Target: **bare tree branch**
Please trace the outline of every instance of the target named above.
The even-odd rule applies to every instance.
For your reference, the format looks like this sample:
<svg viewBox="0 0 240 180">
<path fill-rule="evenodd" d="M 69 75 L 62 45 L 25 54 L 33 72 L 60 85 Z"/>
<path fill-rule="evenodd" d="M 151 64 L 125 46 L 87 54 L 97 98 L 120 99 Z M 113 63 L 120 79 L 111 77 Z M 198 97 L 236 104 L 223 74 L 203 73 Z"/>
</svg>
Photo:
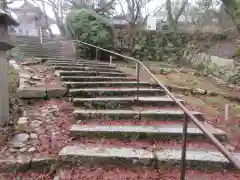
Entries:
<svg viewBox="0 0 240 180">
<path fill-rule="evenodd" d="M 186 5 L 188 4 L 188 0 L 184 0 L 184 1 L 181 6 L 175 17 L 175 19 L 176 23 L 179 19 L 179 18 L 182 14 L 185 9 Z"/>
<path fill-rule="evenodd" d="M 168 20 L 169 24 L 172 24 L 174 20 L 172 13 L 172 4 L 171 0 L 166 0 L 166 7 Z"/>
<path fill-rule="evenodd" d="M 121 0 L 118 0 L 118 4 L 120 5 L 121 9 L 121 13 L 125 15 L 126 14 Z"/>
<path fill-rule="evenodd" d="M 153 11 L 146 13 L 146 15 L 143 21 L 143 24 L 145 24 L 147 20 L 150 15 L 156 13 L 156 12 L 161 10 L 163 7 L 156 7 Z"/>
<path fill-rule="evenodd" d="M 171 30 L 175 33 L 177 29 L 177 24 L 179 20 L 180 17 L 184 11 L 187 4 L 188 4 L 188 0 L 184 0 L 181 5 L 179 9 L 178 9 L 176 14 L 174 18 L 173 13 L 172 5 L 173 5 L 171 0 L 166 0 L 166 4 L 167 16 L 168 23 Z"/>
<path fill-rule="evenodd" d="M 96 10 L 97 13 L 100 12 L 106 11 L 108 8 L 112 6 L 112 4 L 117 0 L 111 0 L 111 1 L 107 3 L 104 7 L 97 9 Z"/>
</svg>

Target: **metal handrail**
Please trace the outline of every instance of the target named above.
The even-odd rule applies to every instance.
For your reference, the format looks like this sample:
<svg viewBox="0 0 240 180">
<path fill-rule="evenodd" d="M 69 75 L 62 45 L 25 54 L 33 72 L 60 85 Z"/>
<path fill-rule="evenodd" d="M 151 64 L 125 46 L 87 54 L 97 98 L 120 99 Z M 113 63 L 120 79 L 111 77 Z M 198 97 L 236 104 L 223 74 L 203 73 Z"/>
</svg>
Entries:
<svg viewBox="0 0 240 180">
<path fill-rule="evenodd" d="M 209 138 L 217 149 L 238 169 L 240 169 L 240 164 L 239 160 L 232 155 L 218 140 L 215 136 L 210 133 L 204 126 L 187 108 L 187 107 L 182 104 L 156 77 L 142 62 L 132 57 L 129 57 L 116 52 L 105 49 L 85 42 L 78 40 L 71 40 L 72 42 L 79 43 L 92 47 L 96 48 L 96 56 L 98 50 L 101 50 L 109 53 L 123 58 L 126 59 L 134 61 L 137 63 L 137 88 L 139 91 L 139 79 L 140 81 L 139 74 L 140 66 L 147 72 L 150 77 L 154 79 L 157 83 L 166 93 L 182 110 L 183 111 L 185 116 L 184 121 L 182 139 L 182 144 L 181 165 L 181 170 L 180 179 L 183 180 L 185 179 L 186 161 L 186 147 L 187 131 L 188 121 L 193 121 L 194 123 L 203 133 L 205 135 Z M 44 43 L 41 41 L 42 44 L 51 44 L 56 42 L 52 42 Z M 113 57 L 110 57 L 110 63 L 112 58 Z"/>
<path fill-rule="evenodd" d="M 132 57 L 130 57 L 120 54 L 116 52 L 105 49 L 88 43 L 78 40 L 72 40 L 72 42 L 76 42 L 93 47 L 100 50 L 113 54 L 117 56 L 137 62 L 158 84 L 166 93 L 183 111 L 187 117 L 187 119 L 192 120 L 197 126 L 207 137 L 211 139 L 211 140 L 214 144 L 225 157 L 231 162 L 239 169 L 240 169 L 240 162 L 235 158 L 232 155 L 217 139 L 216 137 L 209 132 L 195 116 L 188 110 L 186 106 L 185 106 L 176 98 L 174 96 L 156 77 L 142 62 Z M 139 77 L 137 77 L 138 79 L 139 81 Z"/>
</svg>

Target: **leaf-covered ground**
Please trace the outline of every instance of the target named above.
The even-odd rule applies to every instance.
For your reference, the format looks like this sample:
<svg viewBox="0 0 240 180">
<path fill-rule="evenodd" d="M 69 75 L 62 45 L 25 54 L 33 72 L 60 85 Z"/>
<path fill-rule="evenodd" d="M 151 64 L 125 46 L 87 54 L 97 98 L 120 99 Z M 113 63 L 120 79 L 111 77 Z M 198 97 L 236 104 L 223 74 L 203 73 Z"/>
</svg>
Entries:
<svg viewBox="0 0 240 180">
<path fill-rule="evenodd" d="M 28 172 L 26 173 L 4 173 L 0 174 L 0 180 L 52 180 L 53 178 L 54 177 L 50 177 L 48 174 L 36 173 L 32 172 Z"/>
<path fill-rule="evenodd" d="M 72 114 L 72 104 L 63 100 L 59 100 L 51 99 L 53 100 L 41 101 L 35 102 L 26 108 L 27 123 L 19 125 L 15 127 L 15 132 L 13 137 L 10 141 L 6 142 L 5 146 L 0 147 L 1 156 L 10 157 L 14 157 L 19 155 L 28 154 L 55 155 L 59 153 L 60 149 L 71 141 L 71 137 L 69 137 L 69 128 L 73 119 Z M 25 138 L 24 142 L 21 137 Z M 18 147 L 20 143 L 21 147 Z"/>
<path fill-rule="evenodd" d="M 67 169 L 59 171 L 59 176 L 60 180 L 180 180 L 179 176 L 180 174 L 179 170 L 171 169 L 153 170 L 149 169 L 129 168 L 88 168 L 90 169 L 82 168 L 73 168 L 75 169 L 65 170 Z M 185 180 L 223 180 L 227 179 L 232 180 L 239 180 L 240 178 L 240 174 L 238 173 L 226 173 L 222 172 L 212 173 L 204 173 L 197 171 L 187 171 Z"/>
<path fill-rule="evenodd" d="M 99 168 L 95 167 L 91 168 L 77 167 L 79 168 L 65 169 L 60 169 L 57 174 L 56 179 L 61 180 L 179 180 L 180 172 L 178 169 L 170 169 L 164 168 L 160 170 L 153 169 L 127 168 L 118 168 L 114 167 L 110 168 Z M 232 180 L 240 180 L 240 174 L 238 173 L 221 172 L 207 173 L 191 170 L 187 170 L 185 180 L 223 180 L 227 179 Z M 26 173 L 4 173 L 0 174 L 0 180 L 52 180 L 55 178 L 46 173 L 40 173 L 28 172 Z"/>
</svg>

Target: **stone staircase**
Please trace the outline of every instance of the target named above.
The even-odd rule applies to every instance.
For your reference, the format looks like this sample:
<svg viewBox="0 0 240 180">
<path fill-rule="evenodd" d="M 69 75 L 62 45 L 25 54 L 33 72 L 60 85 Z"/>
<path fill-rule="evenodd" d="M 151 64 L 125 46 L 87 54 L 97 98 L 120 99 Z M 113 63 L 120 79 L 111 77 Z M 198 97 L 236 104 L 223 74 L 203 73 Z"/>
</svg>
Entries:
<svg viewBox="0 0 240 180">
<path fill-rule="evenodd" d="M 73 167 L 78 166 L 122 166 L 126 167 L 133 166 L 146 166 L 162 168 L 167 166 L 179 168 L 181 157 L 181 148 L 182 130 L 184 114 L 174 102 L 165 93 L 162 89 L 155 85 L 145 82 L 140 82 L 139 93 L 139 98 L 137 98 L 137 80 L 134 78 L 129 78 L 114 65 L 96 61 L 89 61 L 81 60 L 77 61 L 63 60 L 49 60 L 47 64 L 56 70 L 56 74 L 60 75 L 61 79 L 65 84 L 68 89 L 69 95 L 74 105 L 74 114 L 75 118 L 70 129 L 70 133 L 73 138 L 72 142 L 61 150 L 59 154 L 59 160 Z M 188 168 L 207 170 L 212 169 L 221 170 L 218 168 L 227 168 L 232 167 L 228 161 L 213 145 L 193 123 L 189 122 L 188 128 L 187 151 L 187 159 Z M 202 113 L 193 111 L 192 113 L 200 120 L 202 124 L 224 144 L 227 143 L 226 133 L 218 129 L 207 123 Z M 240 159 L 239 153 L 234 155 Z M 183 103 L 183 99 L 178 99 Z"/>
<path fill-rule="evenodd" d="M 43 40 L 45 44 L 41 44 L 40 39 L 38 36 L 17 36 L 13 38 L 15 39 L 14 40 L 19 47 L 21 51 L 22 52 L 23 52 L 25 57 L 34 57 L 51 58 L 55 57 L 56 58 L 72 58 L 76 55 L 73 55 L 71 44 L 69 45 L 68 41 L 59 42 L 63 39 L 52 39 L 47 37 L 43 37 Z M 49 43 L 51 42 L 56 42 L 54 43 Z"/>
</svg>

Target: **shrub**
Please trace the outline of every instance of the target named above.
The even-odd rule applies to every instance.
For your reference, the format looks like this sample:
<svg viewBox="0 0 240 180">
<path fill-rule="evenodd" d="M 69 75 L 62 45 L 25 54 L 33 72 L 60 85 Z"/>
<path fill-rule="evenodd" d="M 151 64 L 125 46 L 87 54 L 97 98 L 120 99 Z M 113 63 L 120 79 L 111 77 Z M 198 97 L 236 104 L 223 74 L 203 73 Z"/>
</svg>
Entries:
<svg viewBox="0 0 240 180">
<path fill-rule="evenodd" d="M 98 46 L 103 47 L 101 48 L 111 49 L 114 47 L 115 43 L 115 35 L 114 30 L 110 23 L 105 19 L 104 18 L 93 11 L 85 9 L 78 9 L 76 10 L 72 10 L 68 15 L 67 14 L 65 26 L 66 24 L 66 30 L 68 35 L 71 39 L 75 39 Z M 90 48 L 85 45 L 78 45 L 76 49 L 80 49 L 80 47 L 83 51 L 84 49 L 85 55 L 94 54 L 95 52 L 95 48 Z"/>
<path fill-rule="evenodd" d="M 233 84 L 240 85 L 240 69 L 236 69 L 235 71 L 232 71 L 230 75 L 229 74 L 229 78 L 228 81 Z"/>
<path fill-rule="evenodd" d="M 177 63 L 181 58 L 183 56 L 184 50 L 189 40 L 187 36 L 184 34 L 179 34 L 175 35 L 171 33 L 163 33 L 156 31 L 148 31 L 140 29 L 139 29 L 134 40 L 135 41 L 135 45 L 133 51 L 133 55 L 136 55 L 137 58 L 148 60 L 159 61 L 169 61 Z"/>
<path fill-rule="evenodd" d="M 237 47 L 236 54 L 235 52 L 235 57 L 239 58 L 240 56 L 240 47 Z"/>
</svg>

